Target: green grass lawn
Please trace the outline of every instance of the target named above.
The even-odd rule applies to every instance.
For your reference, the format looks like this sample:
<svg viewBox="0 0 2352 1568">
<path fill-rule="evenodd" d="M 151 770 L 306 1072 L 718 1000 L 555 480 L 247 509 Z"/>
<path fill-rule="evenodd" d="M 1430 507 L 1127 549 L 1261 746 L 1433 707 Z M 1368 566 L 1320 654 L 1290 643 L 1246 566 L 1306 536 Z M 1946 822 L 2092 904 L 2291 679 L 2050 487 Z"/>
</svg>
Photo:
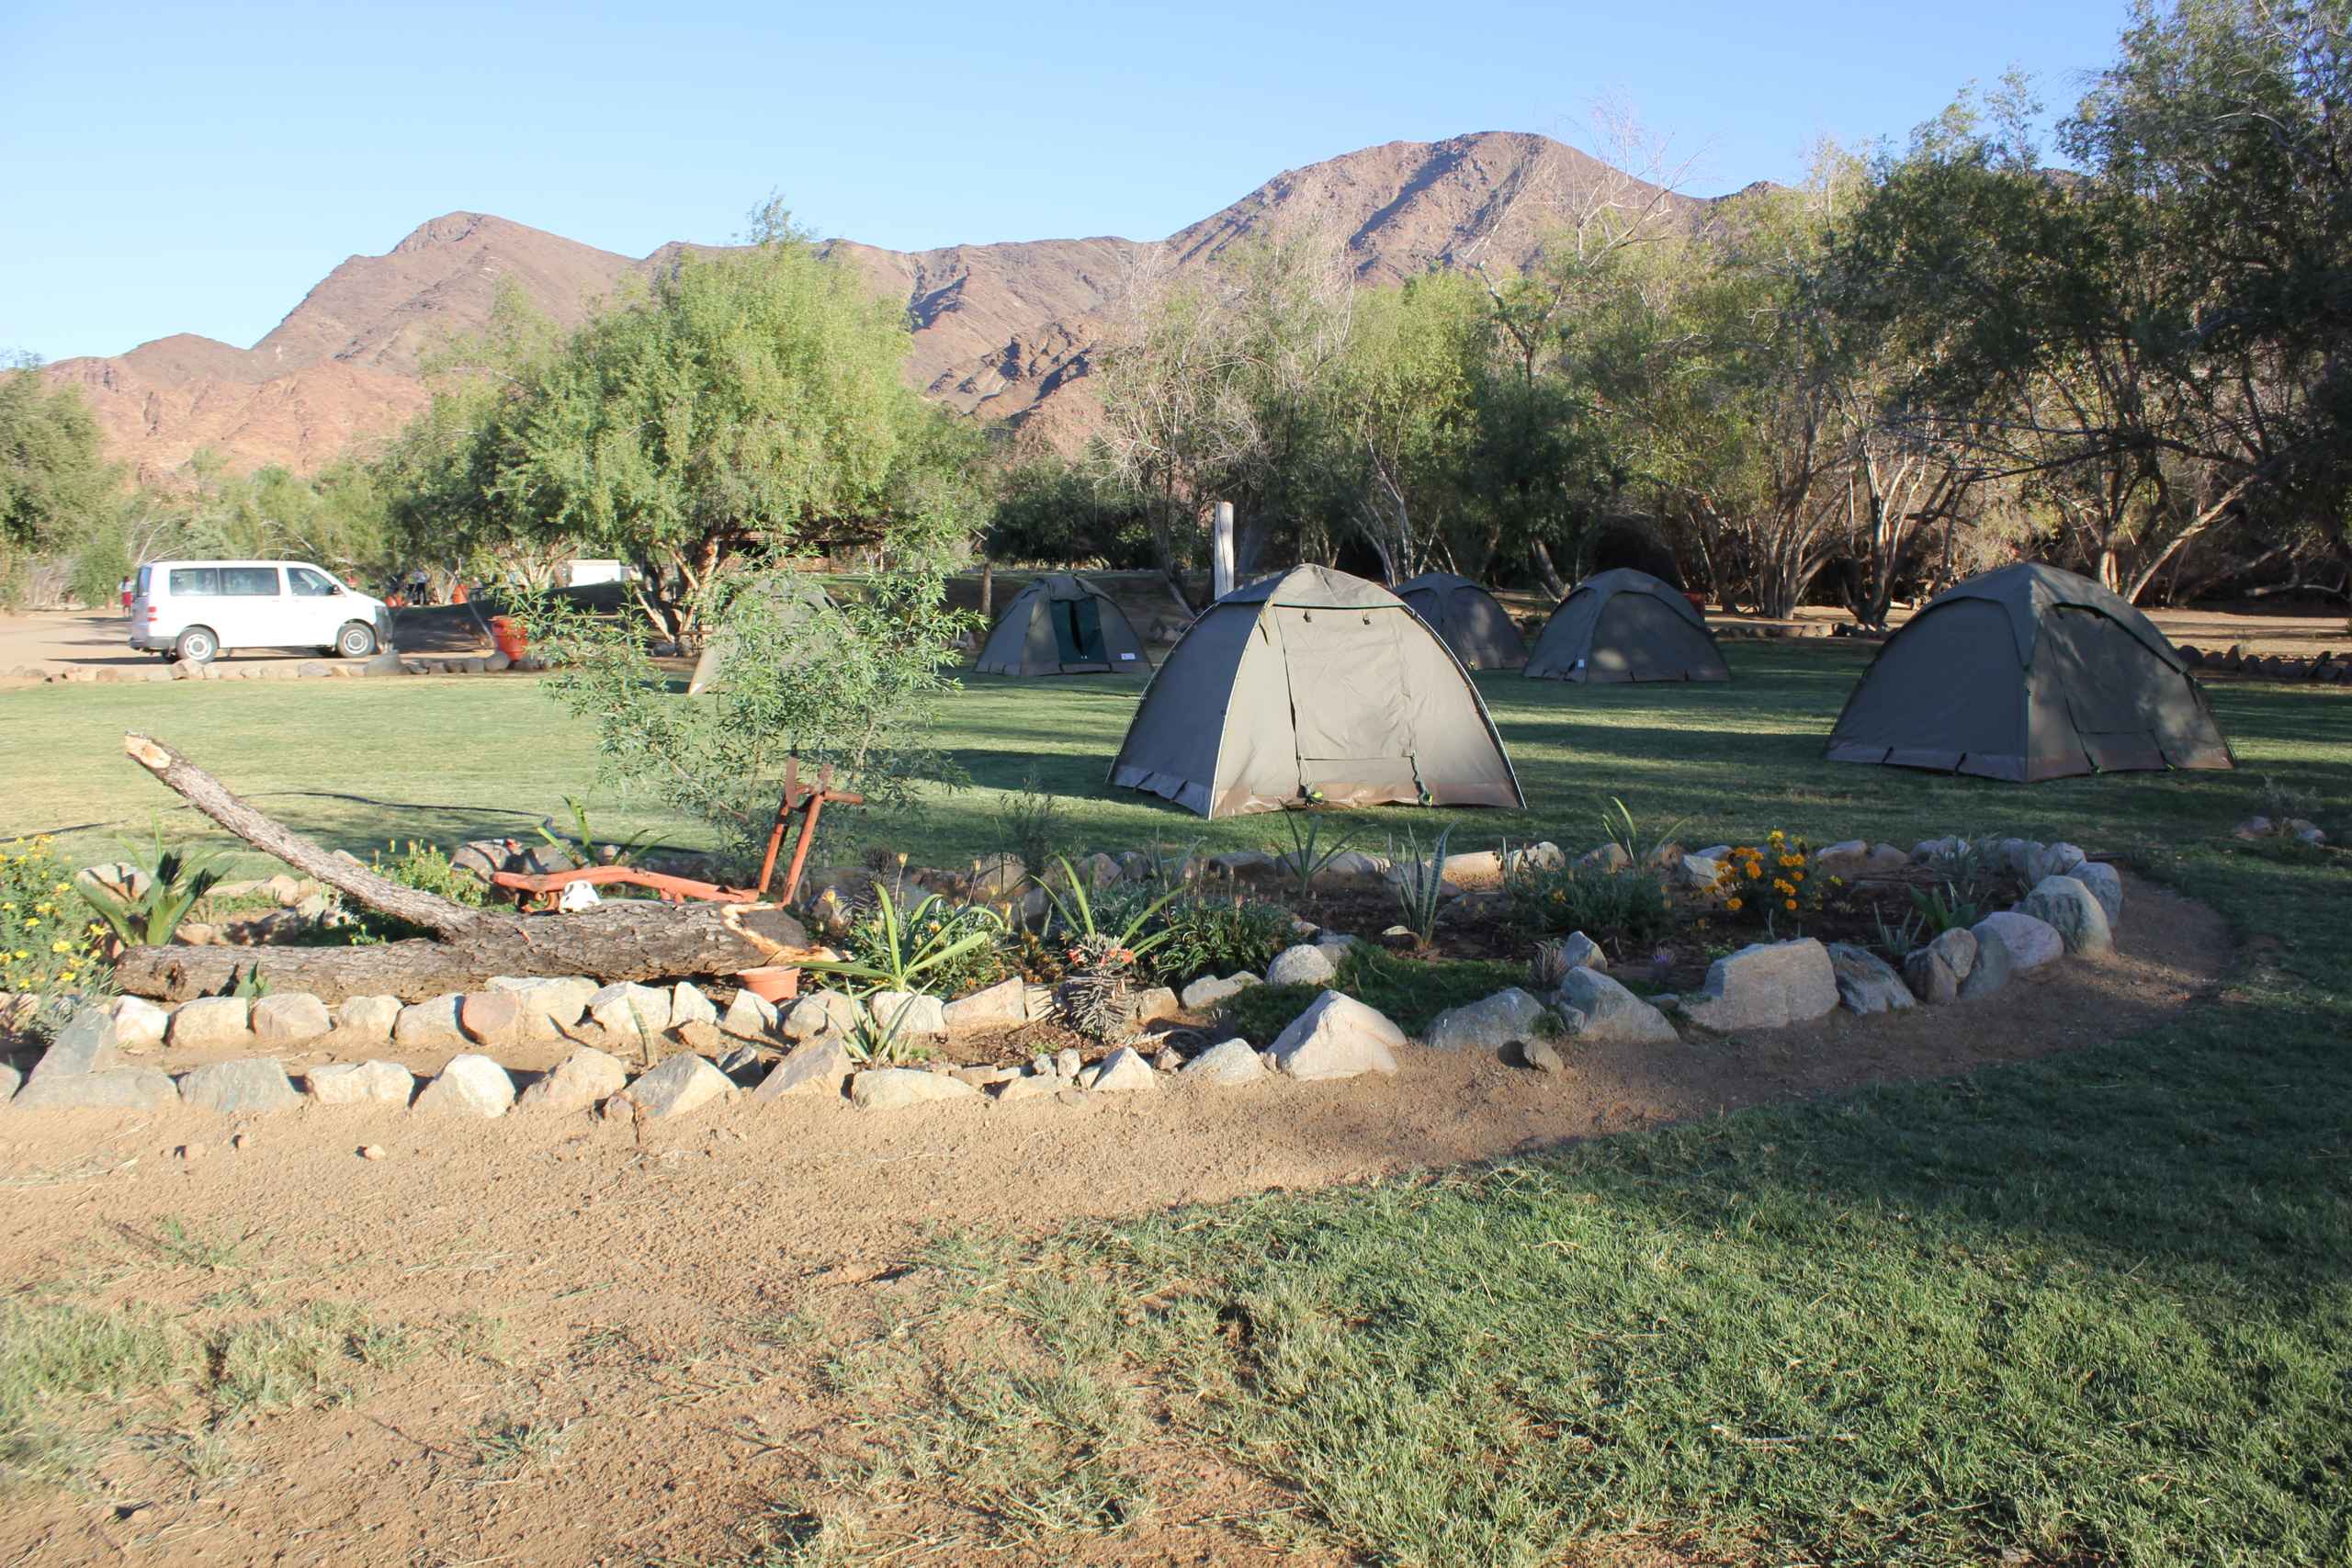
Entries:
<svg viewBox="0 0 2352 1568">
<path fill-rule="evenodd" d="M 2226 837 L 2260 802 L 2260 777 L 2305 793 L 2331 832 L 2352 828 L 2352 701 L 2343 692 L 2225 683 L 2213 695 L 2243 771 L 2007 785 L 1822 763 L 1819 743 L 1861 659 L 1840 647 L 1736 647 L 1731 686 L 1584 691 L 1496 676 L 1482 681 L 1533 803 L 1526 814 L 1454 813 L 1460 847 L 1545 836 L 1581 848 L 1612 794 L 1650 820 L 1689 817 L 1686 842 L 1789 829 L 1896 840 L 1984 829 L 2074 840 L 2217 906 L 2246 948 L 2224 994 L 2159 1031 L 2053 1059 L 1586 1144 L 1498 1168 L 1320 1194 L 1284 1194 L 1020 1242 L 958 1236 L 934 1251 L 917 1303 L 842 1365 L 889 1362 L 855 1463 L 781 1499 L 764 1563 L 910 1560 L 925 1508 L 944 1508 L 1045 1560 L 1105 1551 L 1182 1468 L 1151 1461 L 1190 1445 L 1271 1482 L 1283 1502 L 1235 1528 L 1388 1564 L 1559 1563 L 1632 1535 L 1710 1561 L 1854 1563 L 2352 1563 L 2352 900 L 2342 857 Z M 45 687 L 0 696 L 0 825 L 71 828 L 70 847 L 103 852 L 107 823 L 171 803 L 118 752 L 126 727 L 164 737 L 288 819 L 342 846 L 505 831 L 586 793 L 605 826 L 684 831 L 594 784 L 591 742 L 521 681 Z M 1265 843 L 1265 820 L 1206 824 L 1100 784 L 1140 683 L 974 682 L 955 705 L 948 743 L 973 783 L 889 833 L 919 861 L 946 862 L 997 846 L 996 806 L 1033 768 L 1093 843 Z M 1433 814 L 1363 813 L 1373 839 Z"/>
</svg>

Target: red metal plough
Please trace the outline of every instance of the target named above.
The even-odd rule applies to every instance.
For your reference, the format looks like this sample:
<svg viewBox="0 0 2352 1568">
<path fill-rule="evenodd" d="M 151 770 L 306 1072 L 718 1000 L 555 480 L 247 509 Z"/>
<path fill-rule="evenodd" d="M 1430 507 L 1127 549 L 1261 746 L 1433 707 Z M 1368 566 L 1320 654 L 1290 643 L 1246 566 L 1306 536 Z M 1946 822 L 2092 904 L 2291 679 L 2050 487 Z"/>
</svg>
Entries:
<svg viewBox="0 0 2352 1568">
<path fill-rule="evenodd" d="M 491 879 L 493 886 L 516 894 L 517 908 L 555 908 L 565 887 L 577 884 L 641 886 L 654 891 L 666 903 L 687 899 L 732 904 L 764 902 L 785 836 L 796 814 L 801 820 L 784 885 L 775 902 L 788 906 L 795 897 L 825 804 L 864 804 L 861 794 L 833 789 L 831 765 L 823 767 L 814 786 L 804 786 L 797 778 L 797 758 L 788 760 L 784 789 L 765 850 L 758 883 L 752 888 L 733 888 L 698 880 L 618 865 L 581 868 L 548 874 L 498 872 Z"/>
</svg>

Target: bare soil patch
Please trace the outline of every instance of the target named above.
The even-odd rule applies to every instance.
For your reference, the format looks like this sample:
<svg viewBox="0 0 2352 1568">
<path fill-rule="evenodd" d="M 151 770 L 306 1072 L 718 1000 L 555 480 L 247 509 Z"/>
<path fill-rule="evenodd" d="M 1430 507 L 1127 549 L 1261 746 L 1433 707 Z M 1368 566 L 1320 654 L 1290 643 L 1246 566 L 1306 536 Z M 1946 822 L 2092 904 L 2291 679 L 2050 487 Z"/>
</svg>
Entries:
<svg viewBox="0 0 2352 1568">
<path fill-rule="evenodd" d="M 131 1416 L 74 1490 L 24 1490 L 0 1499 L 0 1563 L 571 1563 L 727 1560 L 741 1526 L 854 1438 L 862 1404 L 842 1359 L 886 1330 L 900 1268 L 929 1238 L 966 1230 L 1019 1232 L 1262 1191 L 1381 1179 L 1420 1168 L 1536 1153 L 1582 1137 L 2074 1049 L 2155 1025 L 2213 988 L 2231 959 L 2224 924 L 2212 912 L 2132 878 L 2117 955 L 2049 965 L 1984 1002 L 1664 1047 L 1577 1050 L 1561 1078 L 1414 1048 L 1396 1079 L 1202 1089 L 997 1108 L 974 1101 L 872 1115 L 807 1100 L 728 1110 L 640 1130 L 572 1115 L 477 1123 L 317 1108 L 250 1124 L 251 1147 L 232 1149 L 229 1122 L 185 1111 L 130 1120 L 102 1113 L 0 1114 L 0 1268 L 21 1297 L 48 1287 L 91 1305 L 144 1303 L 187 1322 L 270 1316 L 322 1301 L 356 1306 L 412 1336 L 408 1359 L 354 1378 L 347 1399 L 238 1417 L 219 1430 L 222 1466 L 196 1474 L 168 1439 L 202 1428 L 202 1412 Z M 1248 1563 L 1274 1558 L 1228 1517 L 1270 1501 L 1259 1483 L 1219 1458 L 1172 1447 L 1156 1464 L 1161 1502 L 1141 1529 L 1085 1549 L 1064 1539 L 995 1561 Z M 157 1245 L 174 1230 L 241 1244 L 228 1263 Z"/>
</svg>

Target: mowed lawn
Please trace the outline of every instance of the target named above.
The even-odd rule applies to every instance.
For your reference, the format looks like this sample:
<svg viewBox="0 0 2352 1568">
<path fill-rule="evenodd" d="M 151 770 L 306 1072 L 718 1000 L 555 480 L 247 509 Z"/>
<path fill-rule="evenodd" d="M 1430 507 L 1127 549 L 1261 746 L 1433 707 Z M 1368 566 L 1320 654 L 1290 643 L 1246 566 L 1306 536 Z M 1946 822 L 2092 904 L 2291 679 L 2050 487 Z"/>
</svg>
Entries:
<svg viewBox="0 0 2352 1568">
<path fill-rule="evenodd" d="M 875 1372 L 865 1462 L 777 1501 L 758 1564 L 937 1561 L 939 1518 L 1038 1561 L 1115 1559 L 1120 1533 L 1192 1470 L 1170 1452 L 1243 1468 L 1277 1496 L 1235 1528 L 1351 1561 L 1425 1565 L 1693 1561 L 1768 1563 L 2345 1563 L 2352 1560 L 2352 891 L 2343 855 L 2229 839 L 2270 779 L 2339 837 L 2352 829 L 2352 699 L 2341 692 L 2231 682 L 2213 696 L 2244 765 L 2236 774 L 2131 775 L 2020 787 L 1822 763 L 1820 741 L 1862 659 L 1841 647 L 1736 647 L 1731 686 L 1583 692 L 1501 675 L 1481 680 L 1532 799 L 1527 813 L 1363 813 L 1369 838 L 1453 820 L 1460 847 L 1542 837 L 1582 848 L 1611 795 L 1650 821 L 1689 817 L 1686 842 L 1791 830 L 1894 839 L 1983 830 L 2074 840 L 2215 905 L 2242 945 L 2226 990 L 2165 1028 L 2057 1058 L 1574 1145 L 1479 1170 L 1321 1193 L 1285 1193 L 1032 1239 L 945 1236 L 845 1366 Z M 173 802 L 119 754 L 126 727 L 164 737 L 288 820 L 358 852 L 390 838 L 508 832 L 583 794 L 604 827 L 685 831 L 595 784 L 593 742 L 522 681 L 416 682 L 40 688 L 0 695 L 0 825 L 17 830 L 130 819 Z M 1101 786 L 1140 683 L 970 682 L 945 739 L 973 784 L 876 836 L 933 863 L 997 847 L 996 806 L 1033 769 L 1098 845 L 1266 843 L 1267 820 L 1207 824 Z M 104 853 L 108 832 L 76 827 L 71 847 Z"/>
</svg>

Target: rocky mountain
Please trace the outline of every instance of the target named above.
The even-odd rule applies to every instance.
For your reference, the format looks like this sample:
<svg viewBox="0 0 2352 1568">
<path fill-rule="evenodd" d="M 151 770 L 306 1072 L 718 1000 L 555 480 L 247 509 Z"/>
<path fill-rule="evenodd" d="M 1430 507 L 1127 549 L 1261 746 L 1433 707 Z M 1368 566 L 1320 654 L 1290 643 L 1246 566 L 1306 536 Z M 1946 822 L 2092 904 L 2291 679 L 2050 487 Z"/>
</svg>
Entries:
<svg viewBox="0 0 2352 1568">
<path fill-rule="evenodd" d="M 1283 173 L 1220 211 L 1158 243 L 1106 238 L 956 246 L 903 254 L 842 240 L 831 243 L 883 296 L 904 300 L 914 337 L 908 376 L 918 389 L 985 419 L 1014 419 L 1037 438 L 1069 450 L 1083 440 L 1095 417 L 1084 380 L 1105 313 L 1142 271 L 1210 267 L 1238 243 L 1313 230 L 1343 237 L 1358 279 L 1370 286 L 1482 260 L 1509 268 L 1526 265 L 1565 216 L 1601 199 L 1658 207 L 1679 220 L 1693 221 L 1710 204 L 1633 181 L 1578 151 L 1534 134 L 1489 131 L 1431 143 L 1391 142 Z M 456 212 L 427 221 L 384 255 L 345 260 L 251 350 L 181 333 L 115 356 L 59 361 L 46 374 L 83 387 L 114 452 L 149 479 L 167 479 L 200 447 L 212 447 L 241 468 L 277 462 L 303 472 L 390 434 L 428 400 L 419 362 L 439 340 L 482 326 L 501 284 L 512 280 L 560 322 L 577 323 L 625 277 L 665 265 L 682 244 L 633 259 L 485 214 Z"/>
</svg>

